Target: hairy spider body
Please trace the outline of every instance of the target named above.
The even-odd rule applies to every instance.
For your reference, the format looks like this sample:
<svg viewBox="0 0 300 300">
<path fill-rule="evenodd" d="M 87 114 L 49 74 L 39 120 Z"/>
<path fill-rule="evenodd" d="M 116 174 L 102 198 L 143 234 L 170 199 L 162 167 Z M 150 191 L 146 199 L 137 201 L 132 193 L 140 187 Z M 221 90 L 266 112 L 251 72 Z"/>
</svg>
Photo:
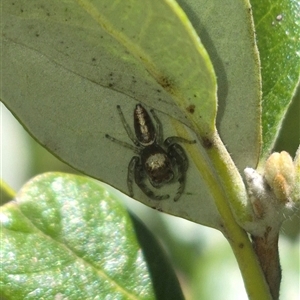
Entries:
<svg viewBox="0 0 300 300">
<path fill-rule="evenodd" d="M 148 176 L 149 180 L 154 187 L 159 187 L 166 183 L 170 181 L 174 178 L 174 173 L 171 160 L 165 150 L 161 147 L 155 143 L 145 148 L 141 151 L 141 164 L 143 165 L 146 172 Z"/>
<path fill-rule="evenodd" d="M 156 137 L 156 131 L 153 123 L 147 111 L 139 104 L 135 107 L 134 114 L 134 127 L 136 136 L 140 144 L 144 146 L 147 146 L 152 144 L 155 143 Z"/>
<path fill-rule="evenodd" d="M 126 121 L 120 106 L 116 107 L 127 134 L 135 146 L 119 140 L 107 134 L 105 136 L 112 141 L 132 150 L 140 156 L 134 156 L 129 162 L 127 178 L 127 183 L 130 197 L 133 197 L 133 182 L 134 180 L 141 190 L 150 198 L 156 200 L 161 200 L 169 198 L 169 195 L 157 195 L 148 187 L 145 181 L 148 179 L 151 185 L 155 188 L 159 188 L 165 184 L 171 182 L 176 178 L 179 183 L 179 187 L 173 201 L 178 200 L 182 194 L 185 186 L 186 172 L 188 168 L 188 159 L 184 150 L 177 142 L 192 144 L 196 142 L 188 140 L 184 138 L 175 136 L 169 137 L 164 141 L 162 135 L 162 126 L 154 110 L 150 110 L 153 117 L 156 122 L 156 128 L 146 109 L 141 104 L 137 104 L 133 114 L 135 135 Z"/>
</svg>

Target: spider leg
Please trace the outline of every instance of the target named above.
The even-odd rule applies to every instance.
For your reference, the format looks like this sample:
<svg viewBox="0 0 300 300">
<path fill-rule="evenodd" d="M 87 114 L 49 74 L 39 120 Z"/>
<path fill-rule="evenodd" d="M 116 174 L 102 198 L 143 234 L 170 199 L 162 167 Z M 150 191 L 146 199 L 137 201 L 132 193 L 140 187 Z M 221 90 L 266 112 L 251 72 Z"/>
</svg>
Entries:
<svg viewBox="0 0 300 300">
<path fill-rule="evenodd" d="M 130 160 L 130 162 L 128 166 L 127 180 L 127 184 L 130 198 L 131 196 L 132 198 L 134 194 L 133 191 L 133 184 L 135 169 L 137 165 L 138 162 L 139 164 L 139 157 L 135 156 Z"/>
<path fill-rule="evenodd" d="M 188 168 L 188 159 L 186 154 L 183 148 L 178 144 L 173 144 L 169 146 L 168 150 L 168 154 L 172 157 L 174 164 L 176 164 L 178 172 L 178 178 L 179 186 L 175 195 L 174 200 L 175 202 L 178 201 L 182 194 L 185 188 L 186 174 L 186 172 Z"/>
<path fill-rule="evenodd" d="M 124 142 L 117 139 L 107 134 L 105 134 L 105 137 L 114 142 L 124 147 L 131 149 L 131 150 L 135 152 L 133 153 L 139 154 L 140 152 L 139 148 L 127 143 L 128 142 Z"/>
<path fill-rule="evenodd" d="M 163 142 L 163 135 L 162 128 L 163 130 L 162 124 L 159 119 L 154 110 L 152 108 L 150 111 L 152 115 L 156 122 L 156 136 L 157 142 L 160 146 Z"/>
<path fill-rule="evenodd" d="M 135 166 L 135 182 L 144 193 L 145 194 L 150 198 L 156 200 L 162 200 L 170 198 L 168 194 L 164 195 L 156 195 L 152 190 L 148 188 L 145 182 L 146 174 L 143 169 L 142 165 L 139 163 L 136 162 L 140 159 L 136 159 L 134 164 Z"/>
<path fill-rule="evenodd" d="M 179 186 L 177 190 L 176 194 L 174 198 L 174 202 L 178 201 L 182 194 L 184 190 L 185 186 L 185 180 L 186 178 L 185 173 L 181 173 L 181 174 L 178 179 L 179 185 Z"/>
<path fill-rule="evenodd" d="M 138 146 L 140 145 L 139 142 L 132 131 L 130 127 L 126 121 L 122 111 L 120 105 L 117 105 L 117 107 L 118 113 L 121 119 L 123 125 L 126 131 L 128 136 L 136 146 Z"/>
</svg>

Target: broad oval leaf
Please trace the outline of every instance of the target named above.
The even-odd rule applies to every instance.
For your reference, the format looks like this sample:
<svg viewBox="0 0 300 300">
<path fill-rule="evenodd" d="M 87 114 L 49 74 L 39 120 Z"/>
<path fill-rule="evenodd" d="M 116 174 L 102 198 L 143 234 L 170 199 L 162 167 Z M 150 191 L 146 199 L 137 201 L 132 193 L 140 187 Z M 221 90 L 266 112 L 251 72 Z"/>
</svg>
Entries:
<svg viewBox="0 0 300 300">
<path fill-rule="evenodd" d="M 149 11 L 146 19 L 144 11 L 139 10 L 139 3 L 129 9 L 124 1 L 116 4 L 126 6 L 126 13 L 121 17 L 131 20 L 138 18 L 145 21 L 144 25 L 130 22 L 133 32 L 140 30 L 140 42 L 146 43 L 149 48 L 138 43 L 137 36 L 124 36 L 124 31 L 115 28 L 119 23 L 118 19 L 107 21 L 105 13 L 109 13 L 113 6 L 109 6 L 108 10 L 91 7 L 89 1 L 82 1 L 80 6 L 74 1 L 54 1 L 49 4 L 46 0 L 29 2 L 15 1 L 4 3 L 3 66 L 6 71 L 3 81 L 3 101 L 37 140 L 57 156 L 80 171 L 110 184 L 128 194 L 128 189 L 126 181 L 129 161 L 134 155 L 133 151 L 112 142 L 104 136 L 107 134 L 131 144 L 115 107 L 119 104 L 130 127 L 133 121 L 132 113 L 137 102 L 142 102 L 147 109 L 154 108 L 163 125 L 164 137 L 180 135 L 190 139 L 195 139 L 195 134 L 183 124 L 193 127 L 200 126 L 204 136 L 214 130 L 216 107 L 216 87 L 214 73 L 206 53 L 182 11 L 171 1 L 148 1 Z M 207 163 L 200 178 L 198 167 L 191 159 L 185 187 L 184 201 L 178 201 L 175 206 L 173 199 L 179 183 L 170 184 L 159 192 L 172 195 L 168 201 L 152 201 L 138 188 L 134 186 L 134 198 L 156 209 L 216 228 L 220 227 L 221 222 L 212 198 L 210 188 L 217 187 L 216 176 Z M 183 145 L 187 151 L 192 150 L 205 161 L 201 145 Z M 185 107 L 192 98 L 196 101 L 194 106 Z M 169 74 L 173 74 L 175 81 L 167 81 Z M 153 33 L 154 26 L 160 26 L 160 31 Z M 168 75 L 164 80 L 160 77 L 162 73 Z M 135 39 L 136 44 L 129 39 Z M 150 30 L 146 36 L 146 29 Z M 154 44 L 150 45 L 151 38 Z"/>
<path fill-rule="evenodd" d="M 299 1 L 289 0 L 284 1 L 278 0 L 272 2 L 268 1 L 252 0 L 253 12 L 260 55 L 262 68 L 262 91 L 263 95 L 262 108 L 263 147 L 261 155 L 262 164 L 266 160 L 275 143 L 277 137 L 287 110 L 292 100 L 300 79 L 300 19 L 299 17 L 300 5 Z"/>
<path fill-rule="evenodd" d="M 217 76 L 218 90 L 218 104 L 217 127 L 220 135 L 234 162 L 242 174 L 245 168 L 250 166 L 255 168 L 258 162 L 261 145 L 261 85 L 259 57 L 256 45 L 250 5 L 248 0 L 229 1 L 225 3 L 221 0 L 208 1 L 204 0 L 178 0 L 178 2 L 187 14 L 207 51 L 213 64 Z"/>
<path fill-rule="evenodd" d="M 2 231 L 1 242 L 1 278 L 0 283 L 1 295 L 13 299 L 66 299 L 103 299 L 107 297 L 114 299 L 153 299 L 157 297 L 163 299 L 183 298 L 178 282 L 174 274 L 157 244 L 145 229 L 138 226 L 137 236 L 131 218 L 121 204 L 103 187 L 93 180 L 78 176 L 59 173 L 48 173 L 37 177 L 26 184 L 18 194 L 15 201 L 1 207 L 0 218 Z M 149 240 L 155 255 L 149 254 Z M 134 219 L 134 225 L 137 226 L 138 221 Z M 141 240 L 147 238 L 147 244 Z"/>
<path fill-rule="evenodd" d="M 46 90 L 43 94 L 42 102 L 51 104 L 63 109 L 62 101 L 51 103 L 55 96 L 67 104 L 72 99 L 73 107 L 77 104 L 79 96 L 73 98 L 63 94 L 64 89 L 70 89 L 69 93 L 75 94 L 71 88 L 86 95 L 82 100 L 87 107 L 101 111 L 102 123 L 112 114 L 112 107 L 121 104 L 131 111 L 136 102 L 148 103 L 154 108 L 180 120 L 191 127 L 192 125 L 186 116 L 190 111 L 190 105 L 194 104 L 192 118 L 198 121 L 197 127 L 205 135 L 213 132 L 216 113 L 216 84 L 213 69 L 207 54 L 185 15 L 174 1 L 134 1 L 129 5 L 121 1 L 111 5 L 110 1 L 77 1 L 63 1 L 55 1 L 50 5 L 46 0 L 39 0 L 25 4 L 21 1 L 6 2 L 4 8 L 4 32 L 5 58 L 8 58 L 6 80 L 11 76 L 18 78 L 19 73 L 26 73 L 27 82 L 20 81 L 21 90 L 26 83 L 28 90 Z M 56 95 L 52 89 L 51 98 L 42 82 L 55 86 L 69 73 L 79 77 L 80 83 L 68 78 L 70 87 L 58 85 Z M 84 86 L 86 80 L 98 84 L 98 101 L 86 98 L 95 96 Z M 14 104 L 8 91 L 3 97 L 8 106 Z M 27 103 L 36 102 L 38 98 L 31 94 L 32 98 L 26 97 Z M 141 9 L 140 4 L 147 5 L 147 10 Z M 4 91 L 10 90 L 13 84 L 11 83 Z M 46 117 L 46 106 L 41 112 Z M 43 65 L 43 78 L 41 75 L 41 65 Z M 107 93 L 113 94 L 109 99 Z M 115 90 L 121 93 L 110 93 Z M 34 65 L 29 64 L 34 59 Z M 53 78 L 50 82 L 51 74 Z"/>
</svg>

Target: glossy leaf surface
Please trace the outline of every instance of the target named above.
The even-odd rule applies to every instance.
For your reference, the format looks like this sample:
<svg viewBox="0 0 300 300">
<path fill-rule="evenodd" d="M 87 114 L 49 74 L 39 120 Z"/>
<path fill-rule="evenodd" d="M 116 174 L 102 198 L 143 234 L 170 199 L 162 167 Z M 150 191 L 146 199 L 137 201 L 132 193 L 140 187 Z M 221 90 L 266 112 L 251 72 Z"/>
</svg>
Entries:
<svg viewBox="0 0 300 300">
<path fill-rule="evenodd" d="M 103 299 L 108 296 L 117 299 L 153 299 L 155 294 L 170 299 L 166 292 L 171 295 L 170 286 L 180 298 L 181 292 L 177 280 L 153 238 L 143 229 L 139 229 L 152 245 L 153 249 L 156 253 L 156 257 L 149 255 L 149 249 L 144 256 L 142 249 L 147 247 L 145 243 L 138 241 L 132 221 L 127 212 L 113 196 L 95 181 L 87 178 L 59 173 L 49 173 L 39 176 L 27 183 L 18 194 L 15 202 L 11 202 L 2 207 L 0 212 L 2 233 L 1 242 L 1 273 L 0 288 L 1 294 L 9 299 L 52 299 L 57 298 L 80 299 Z M 153 288 L 151 276 L 164 282 L 164 290 L 158 284 Z M 135 227 L 139 221 L 134 221 Z M 158 275 L 164 273 L 164 278 Z"/>
<path fill-rule="evenodd" d="M 266 1 L 252 0 L 252 4 L 258 44 L 260 54 L 262 69 L 262 90 L 263 94 L 262 111 L 263 145 L 262 157 L 264 161 L 272 149 L 276 140 L 283 119 L 292 99 L 298 85 L 300 76 L 300 19 L 299 17 L 300 5 L 299 1 L 291 0 L 279 1 Z"/>
</svg>

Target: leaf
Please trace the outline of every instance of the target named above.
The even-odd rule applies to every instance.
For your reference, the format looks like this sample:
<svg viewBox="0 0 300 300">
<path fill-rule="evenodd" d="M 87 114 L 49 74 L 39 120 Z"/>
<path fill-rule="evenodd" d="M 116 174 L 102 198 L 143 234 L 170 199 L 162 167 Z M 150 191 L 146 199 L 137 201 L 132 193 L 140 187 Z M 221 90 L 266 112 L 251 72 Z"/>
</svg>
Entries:
<svg viewBox="0 0 300 300">
<path fill-rule="evenodd" d="M 131 150 L 109 141 L 104 135 L 108 134 L 123 141 L 131 142 L 127 136 L 115 106 L 120 105 L 127 121 L 131 125 L 133 121 L 133 110 L 137 101 L 142 102 L 148 110 L 151 107 L 155 109 L 163 125 L 164 137 L 180 135 L 190 139 L 195 139 L 195 134 L 180 122 L 193 126 L 174 101 L 182 94 L 169 85 L 164 84 L 148 70 L 144 59 L 136 58 L 139 49 L 126 48 L 128 41 L 122 43 L 104 29 L 92 18 L 94 10 L 86 12 L 74 2 L 53 1 L 50 6 L 47 1 L 32 1 L 24 3 L 20 1 L 4 2 L 4 35 L 3 68 L 8 70 L 3 79 L 3 100 L 9 109 L 16 115 L 31 134 L 43 145 L 61 159 L 77 169 L 93 177 L 106 182 L 128 194 L 127 180 L 128 164 L 134 154 Z M 160 67 L 159 59 L 163 53 L 158 54 L 159 49 L 165 49 L 164 53 L 173 57 L 168 66 L 163 57 L 161 63 L 166 74 L 173 73 L 177 76 L 182 90 L 187 92 L 187 99 L 204 93 L 204 108 L 194 111 L 193 118 L 202 118 L 203 129 L 214 130 L 214 117 L 216 106 L 214 77 L 209 60 L 193 32 L 183 14 L 178 16 L 180 10 L 158 1 L 147 2 L 152 8 L 141 34 L 160 20 L 162 28 L 166 27 L 166 33 L 156 34 L 152 33 L 147 38 L 157 39 L 161 34 L 162 41 L 152 51 L 151 60 L 158 60 L 155 66 Z M 173 183 L 159 192 L 163 194 L 171 193 L 170 201 L 152 201 L 138 188 L 134 186 L 134 198 L 152 207 L 174 215 L 179 215 L 191 220 L 214 227 L 219 228 L 221 224 L 208 186 L 204 181 L 213 180 L 212 176 L 207 174 L 200 178 L 198 168 L 191 159 L 185 190 L 186 201 L 178 201 L 175 207 L 173 199 L 179 184 Z M 188 77 L 173 69 L 181 68 L 183 57 L 190 57 L 183 70 L 189 71 Z M 145 19 L 145 12 L 135 9 L 130 18 L 136 17 Z M 198 154 L 200 145 L 184 145 L 186 150 L 193 148 Z M 170 33 L 174 42 L 178 43 L 177 48 L 170 44 Z M 141 29 L 140 23 L 136 23 L 134 30 Z M 198 81 L 206 83 L 200 89 Z M 162 6 L 163 10 L 155 9 L 155 5 Z M 195 87 L 189 88 L 193 81 Z"/>
<path fill-rule="evenodd" d="M 216 112 L 216 103 L 215 94 L 216 90 L 214 74 L 208 57 L 189 23 L 179 8 L 174 3 L 171 7 L 163 1 L 148 1 L 148 12 L 147 16 L 139 10 L 139 1 L 132 2 L 133 10 L 121 1 L 115 6 L 107 5 L 108 9 L 104 9 L 108 3 L 104 1 L 95 1 L 99 8 L 93 6 L 90 1 L 78 1 L 87 12 L 77 5 L 75 1 L 57 1 L 49 5 L 47 1 L 42 0 L 24 4 L 20 1 L 8 2 L 4 8 L 7 17 L 5 23 L 5 39 L 8 49 L 9 66 L 12 74 L 13 65 L 20 64 L 24 66 L 35 56 L 36 73 L 40 64 L 44 64 L 43 75 L 47 76 L 52 70 L 55 74 L 54 83 L 59 83 L 57 78 L 74 74 L 60 74 L 60 72 L 68 71 L 79 75 L 81 81 L 88 80 L 98 84 L 101 100 L 98 93 L 98 107 L 101 107 L 103 117 L 111 116 L 112 107 L 127 101 L 131 101 L 131 105 L 127 108 L 131 113 L 134 102 L 138 100 L 145 103 L 151 103 L 152 107 L 178 118 L 188 124 L 184 115 L 174 107 L 173 100 L 185 96 L 181 100 L 186 102 L 188 98 L 202 98 L 202 102 L 198 103 L 201 113 L 199 122 L 203 125 L 202 131 L 214 131 L 214 120 Z M 19 55 L 12 55 L 23 46 L 30 56 L 18 63 Z M 123 93 L 111 93 L 119 99 L 115 100 L 113 105 L 106 95 L 107 88 Z M 37 74 L 31 74 L 33 66 L 28 65 L 26 72 L 32 76 L 25 82 L 35 84 Z M 51 63 L 56 65 L 57 71 L 48 69 Z M 46 87 L 40 85 L 35 89 L 43 91 Z M 172 51 L 167 51 L 168 55 L 164 55 L 170 46 L 172 41 Z M 116 19 L 107 22 L 110 14 Z M 124 33 L 124 26 L 129 26 L 128 32 Z M 97 108 L 97 105 L 89 100 L 92 107 Z M 44 93 L 43 101 L 51 101 L 45 98 L 46 93 Z M 144 26 L 140 26 L 142 18 Z M 80 88 L 75 84 L 72 88 Z M 48 81 L 46 77 L 42 81 Z M 200 88 L 199 82 L 203 82 Z M 63 97 L 57 93 L 59 98 Z"/>
<path fill-rule="evenodd" d="M 59 173 L 48 173 L 39 176 L 27 183 L 17 195 L 16 202 L 12 202 L 1 207 L 1 218 L 2 232 L 1 255 L 2 268 L 0 286 L 2 295 L 10 299 L 53 299 L 57 297 L 72 299 L 103 299 L 108 296 L 115 299 L 154 299 L 154 292 L 151 281 L 153 276 L 161 280 L 170 293 L 170 284 L 180 298 L 182 297 L 178 282 L 164 256 L 153 238 L 138 221 L 134 220 L 135 227 L 151 241 L 152 248 L 156 253 L 156 257 L 149 255 L 149 249 L 144 255 L 140 247 L 150 248 L 144 242 L 140 243 L 137 239 L 131 219 L 126 211 L 113 196 L 100 185 L 93 180 L 78 176 Z M 154 287 L 156 295 L 164 295 L 165 299 L 170 299 L 159 285 Z M 165 274 L 163 278 L 158 274 Z M 145 257 L 150 265 L 146 264 Z"/>
<path fill-rule="evenodd" d="M 223 0 L 208 1 L 204 0 L 179 0 L 178 2 L 187 14 L 191 22 L 207 51 L 211 59 L 217 76 L 218 92 L 218 105 L 217 128 L 221 137 L 233 160 L 242 174 L 246 167 L 256 167 L 260 153 L 261 143 L 261 88 L 260 69 L 258 52 L 255 42 L 254 30 L 249 1 L 228 1 L 225 5 Z"/>
<path fill-rule="evenodd" d="M 2 179 L 0 177 L 0 193 L 1 197 L 0 198 L 0 205 L 2 205 L 8 202 L 14 198 L 15 194 L 14 190 Z"/>
<path fill-rule="evenodd" d="M 260 160 L 265 161 L 273 147 L 286 112 L 291 102 L 300 78 L 300 61 L 299 57 L 300 41 L 300 24 L 299 17 L 300 5 L 299 1 L 288 0 L 284 1 L 277 0 L 270 3 L 267 1 L 252 0 L 253 12 L 260 55 L 262 68 L 262 89 L 263 95 L 262 110 L 263 148 Z"/>
<path fill-rule="evenodd" d="M 276 152 L 280 152 L 284 150 L 287 151 L 293 158 L 298 147 L 300 139 L 299 113 L 300 109 L 300 85 L 298 85 L 296 93 L 294 96 L 292 101 L 284 118 L 281 129 L 280 128 L 279 136 L 277 137 L 275 146 L 273 150 Z"/>
<path fill-rule="evenodd" d="M 4 69 L 8 70 L 3 79 L 3 101 L 38 141 L 57 156 L 72 166 L 88 175 L 106 182 L 128 194 L 127 180 L 128 164 L 134 154 L 131 150 L 111 142 L 105 137 L 106 133 L 124 142 L 130 142 L 116 109 L 120 104 L 126 120 L 131 125 L 133 121 L 132 113 L 136 102 L 142 102 L 147 109 L 154 107 L 163 126 L 164 138 L 178 135 L 195 140 L 195 129 L 202 139 L 215 132 L 216 96 L 216 84 L 213 69 L 206 52 L 184 13 L 173 1 L 144 1 L 142 10 L 139 1 L 131 2 L 131 6 L 121 0 L 112 5 L 105 1 L 79 1 L 81 7 L 73 1 L 53 1 L 50 6 L 46 0 L 25 2 L 19 1 L 5 2 L 3 8 L 4 14 L 3 55 Z M 245 39 L 245 47 L 240 48 L 233 37 L 231 47 L 225 46 L 222 60 L 215 58 L 218 72 L 227 63 L 235 66 L 230 72 L 230 82 L 234 81 L 237 74 L 243 74 L 243 84 L 236 85 L 223 107 L 232 106 L 227 115 L 222 109 L 219 117 L 221 133 L 239 168 L 255 164 L 258 156 L 259 136 L 259 79 L 248 7 L 243 4 L 238 6 L 231 22 L 220 23 L 220 18 L 208 18 L 209 5 L 200 19 L 207 20 L 205 26 L 215 28 L 214 41 L 207 44 L 214 55 L 215 43 L 222 48 L 233 29 L 241 27 L 241 39 Z M 218 176 L 204 152 L 202 145 L 183 145 L 186 151 L 191 153 L 184 194 L 175 205 L 173 199 L 178 187 L 178 182 L 161 188 L 160 194 L 170 194 L 170 201 L 152 201 L 138 188 L 134 186 L 134 198 L 147 205 L 159 210 L 216 228 L 221 228 L 220 218 L 214 203 L 212 188 L 222 197 Z M 240 87 L 250 87 L 243 94 L 250 98 L 240 102 L 241 94 L 237 97 L 232 97 Z M 228 89 L 222 84 L 220 98 L 224 99 Z M 218 45 L 220 27 L 226 34 Z M 251 120 L 245 128 L 245 111 Z M 246 68 L 238 58 L 247 57 Z M 217 9 L 219 16 L 224 14 L 221 4 Z M 219 78 L 227 78 L 227 74 L 220 72 Z M 223 133 L 228 130 L 230 139 Z M 229 105 L 229 98 L 236 100 Z M 238 134 L 234 129 L 242 127 Z M 251 70 L 245 75 L 245 69 Z M 248 106 L 241 108 L 246 102 Z"/>
</svg>

